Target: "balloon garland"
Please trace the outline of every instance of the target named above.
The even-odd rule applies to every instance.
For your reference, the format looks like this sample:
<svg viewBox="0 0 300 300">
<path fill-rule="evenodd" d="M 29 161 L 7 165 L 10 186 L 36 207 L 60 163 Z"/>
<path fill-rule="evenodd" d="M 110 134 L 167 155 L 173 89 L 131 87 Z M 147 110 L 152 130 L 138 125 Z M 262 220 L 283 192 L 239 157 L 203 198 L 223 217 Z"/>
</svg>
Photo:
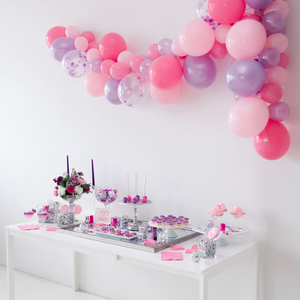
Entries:
<svg viewBox="0 0 300 300">
<path fill-rule="evenodd" d="M 190 86 L 197 89 L 204 89 L 214 82 L 216 75 L 215 63 L 210 56 L 222 60 L 228 53 L 235 59 L 227 70 L 225 80 L 228 88 L 234 95 L 236 101 L 230 110 L 228 116 L 229 127 L 234 134 L 244 138 L 253 138 L 254 148 L 261 157 L 270 160 L 279 159 L 287 153 L 290 145 L 290 137 L 286 128 L 281 122 L 288 118 L 291 108 L 281 100 L 283 93 L 281 86 L 286 82 L 287 77 L 286 68 L 289 63 L 289 58 L 284 52 L 288 46 L 288 40 L 285 34 L 285 19 L 289 11 L 289 5 L 282 0 L 199 0 L 196 7 L 197 19 L 188 22 L 181 29 L 175 41 L 165 38 L 149 46 L 146 55 L 135 56 L 127 49 L 127 45 L 123 37 L 116 33 L 107 33 L 99 42 L 95 42 L 95 35 L 89 31 L 81 32 L 74 26 L 63 27 L 59 26 L 51 28 L 46 35 L 46 42 L 54 59 L 62 63 L 63 70 L 71 77 L 76 78 L 84 76 L 84 85 L 87 92 L 94 97 L 100 97 L 104 95 L 109 102 L 115 105 L 123 104 L 129 107 L 138 106 L 145 102 L 150 94 L 154 100 L 163 105 L 170 105 L 180 97 L 182 75 Z"/>
</svg>

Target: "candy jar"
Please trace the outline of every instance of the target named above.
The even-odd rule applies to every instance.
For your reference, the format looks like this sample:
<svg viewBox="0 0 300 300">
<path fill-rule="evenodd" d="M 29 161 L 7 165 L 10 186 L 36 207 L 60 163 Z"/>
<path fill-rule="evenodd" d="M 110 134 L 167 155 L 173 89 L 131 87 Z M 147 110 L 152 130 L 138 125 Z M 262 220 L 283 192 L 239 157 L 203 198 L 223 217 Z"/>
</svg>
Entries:
<svg viewBox="0 0 300 300">
<path fill-rule="evenodd" d="M 95 190 L 95 194 L 96 200 L 102 203 L 104 203 L 105 209 L 109 209 L 109 205 L 117 199 L 117 189 L 112 189 L 110 186 L 109 188 L 103 187 L 96 187 Z"/>
</svg>

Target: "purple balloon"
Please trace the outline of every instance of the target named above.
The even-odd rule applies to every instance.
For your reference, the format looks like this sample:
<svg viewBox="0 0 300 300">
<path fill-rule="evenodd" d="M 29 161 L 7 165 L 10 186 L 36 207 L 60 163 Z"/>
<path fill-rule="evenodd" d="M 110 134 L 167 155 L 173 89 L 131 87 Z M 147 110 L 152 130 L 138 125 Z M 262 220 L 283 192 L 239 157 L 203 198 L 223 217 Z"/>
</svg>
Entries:
<svg viewBox="0 0 300 300">
<path fill-rule="evenodd" d="M 271 48 L 265 48 L 259 55 L 259 63 L 265 68 L 273 68 L 276 66 L 277 66 L 281 59 L 280 54 L 277 49 Z"/>
<path fill-rule="evenodd" d="M 265 15 L 262 20 L 262 23 L 266 30 L 273 33 L 278 32 L 284 28 L 285 24 L 285 18 L 283 14 L 281 12 L 277 11 L 271 11 Z"/>
<path fill-rule="evenodd" d="M 165 38 L 161 40 L 160 40 L 158 44 L 158 50 L 159 52 L 162 56 L 166 55 L 176 57 L 176 56 L 172 51 L 171 46 L 173 41 L 171 39 Z"/>
<path fill-rule="evenodd" d="M 101 73 L 101 65 L 103 61 L 103 60 L 99 58 L 95 58 L 90 62 L 89 66 L 91 70 L 95 73 Z"/>
<path fill-rule="evenodd" d="M 245 0 L 245 1 L 251 8 L 258 9 L 263 9 L 269 6 L 273 1 L 274 0 Z"/>
<path fill-rule="evenodd" d="M 50 47 L 50 52 L 53 57 L 58 61 L 61 62 L 65 54 L 68 52 L 76 49 L 74 45 L 74 40 L 70 38 L 64 37 L 60 37 L 62 38 L 58 38 L 53 41 Z"/>
<path fill-rule="evenodd" d="M 276 102 L 278 103 L 274 103 L 268 106 L 269 112 L 269 118 L 275 121 L 279 121 L 280 122 L 285 120 L 289 117 L 290 113 L 290 108 L 286 103 L 282 102 Z"/>
<path fill-rule="evenodd" d="M 183 73 L 186 80 L 189 85 L 197 89 L 202 89 L 206 88 L 211 85 L 214 81 L 216 77 L 216 67 L 214 62 L 207 54 L 206 55 L 196 57 L 192 56 L 187 56 L 184 62 L 183 67 Z"/>
<path fill-rule="evenodd" d="M 118 105 L 122 104 L 118 96 L 118 88 L 120 81 L 121 80 L 117 80 L 112 77 L 110 77 L 107 81 L 104 87 L 104 94 L 106 98 L 111 104 Z"/>
<path fill-rule="evenodd" d="M 275 33 L 281 33 L 285 35 L 286 33 L 286 27 L 284 26 L 280 31 L 276 32 L 271 32 L 267 31 L 267 37 Z"/>
<path fill-rule="evenodd" d="M 140 66 L 140 70 L 141 74 L 148 77 L 149 75 L 149 71 L 150 67 L 153 62 L 153 60 L 147 59 L 145 59 L 141 64 Z"/>
<path fill-rule="evenodd" d="M 228 69 L 225 77 L 226 83 L 230 91 L 236 95 L 247 97 L 252 95 L 256 93 L 261 89 L 264 84 L 266 77 L 266 73 L 264 69 L 261 64 L 254 60 L 250 59 L 240 59 L 233 63 Z"/>
</svg>

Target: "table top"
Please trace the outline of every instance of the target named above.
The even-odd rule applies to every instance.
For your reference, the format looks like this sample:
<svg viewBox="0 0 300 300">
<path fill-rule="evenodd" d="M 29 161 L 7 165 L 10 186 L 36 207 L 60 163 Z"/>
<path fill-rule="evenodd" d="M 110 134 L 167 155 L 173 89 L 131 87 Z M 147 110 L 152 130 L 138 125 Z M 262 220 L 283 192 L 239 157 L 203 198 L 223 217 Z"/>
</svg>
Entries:
<svg viewBox="0 0 300 300">
<path fill-rule="evenodd" d="M 45 229 L 24 231 L 20 230 L 17 226 L 25 223 L 18 224 L 6 226 L 6 229 L 10 235 L 31 240 L 43 241 L 52 243 L 53 245 L 62 246 L 81 253 L 92 254 L 103 253 L 115 256 L 121 258 L 139 261 L 144 263 L 153 264 L 158 268 L 165 269 L 172 269 L 183 272 L 188 273 L 196 277 L 197 276 L 212 270 L 221 264 L 229 262 L 240 255 L 252 249 L 258 248 L 259 243 L 253 241 L 231 238 L 228 246 L 218 246 L 217 251 L 217 258 L 211 259 L 201 259 L 199 263 L 193 262 L 190 257 L 191 254 L 186 254 L 185 251 L 196 244 L 197 238 L 179 244 L 184 247 L 183 256 L 183 261 L 161 261 L 161 252 L 153 253 L 132 249 L 97 241 L 67 235 L 56 232 L 46 231 Z M 179 251 L 174 251 L 169 247 L 162 252 L 177 252 Z M 50 227 L 52 225 L 46 224 Z"/>
</svg>

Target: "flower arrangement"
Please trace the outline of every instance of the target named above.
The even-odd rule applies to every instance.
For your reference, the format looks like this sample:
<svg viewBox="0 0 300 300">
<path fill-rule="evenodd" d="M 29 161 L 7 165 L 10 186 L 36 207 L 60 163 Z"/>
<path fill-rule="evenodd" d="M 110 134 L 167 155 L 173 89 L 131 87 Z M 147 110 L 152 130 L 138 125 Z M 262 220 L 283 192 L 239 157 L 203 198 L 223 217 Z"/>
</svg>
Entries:
<svg viewBox="0 0 300 300">
<path fill-rule="evenodd" d="M 54 188 L 54 196 L 59 196 L 64 199 L 66 200 L 67 198 L 71 196 L 75 196 L 77 198 L 82 197 L 80 196 L 84 193 L 90 193 L 90 184 L 87 184 L 87 183 L 83 177 L 85 175 L 81 172 L 77 172 L 74 168 L 72 171 L 71 175 L 65 172 L 62 176 L 60 176 L 52 180 L 58 185 Z"/>
</svg>

